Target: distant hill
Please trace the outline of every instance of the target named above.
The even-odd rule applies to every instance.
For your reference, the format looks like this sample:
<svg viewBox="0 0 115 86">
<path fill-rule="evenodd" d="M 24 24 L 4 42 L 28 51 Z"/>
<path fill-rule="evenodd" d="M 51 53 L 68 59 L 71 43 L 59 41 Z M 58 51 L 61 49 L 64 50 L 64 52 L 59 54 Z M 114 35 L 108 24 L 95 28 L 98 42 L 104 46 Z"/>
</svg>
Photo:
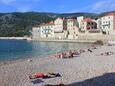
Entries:
<svg viewBox="0 0 115 86">
<path fill-rule="evenodd" d="M 16 36 L 27 36 L 31 35 L 30 31 L 31 31 L 33 25 L 44 23 L 46 23 L 57 18 L 58 17 L 70 18 L 74 18 L 80 16 L 90 17 L 93 18 L 97 18 L 98 16 L 106 14 L 106 13 L 101 14 L 89 13 L 65 13 L 63 14 L 51 13 L 35 12 L 26 12 L 24 13 L 14 12 L 12 13 L 0 13 L 0 37 L 5 37 L 9 36 L 8 37 L 14 36 L 18 37 Z"/>
</svg>

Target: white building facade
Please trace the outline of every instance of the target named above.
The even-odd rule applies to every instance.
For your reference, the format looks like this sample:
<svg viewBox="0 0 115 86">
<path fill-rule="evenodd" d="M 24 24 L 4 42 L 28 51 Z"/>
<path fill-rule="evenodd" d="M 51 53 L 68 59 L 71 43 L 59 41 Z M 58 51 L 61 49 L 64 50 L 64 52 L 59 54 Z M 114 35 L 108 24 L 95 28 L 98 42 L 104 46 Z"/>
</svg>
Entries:
<svg viewBox="0 0 115 86">
<path fill-rule="evenodd" d="M 78 18 L 77 16 L 78 28 L 81 28 L 82 25 L 81 24 L 82 20 L 83 22 L 84 17 L 83 16 L 79 16 Z"/>
<path fill-rule="evenodd" d="M 115 13 L 110 13 L 100 18 L 101 23 L 100 27 L 101 25 L 101 30 L 102 30 L 104 34 L 111 35 L 115 35 Z"/>
<path fill-rule="evenodd" d="M 64 24 L 64 19 L 60 18 L 57 18 L 54 22 L 55 25 L 54 32 L 63 32 Z"/>
<path fill-rule="evenodd" d="M 67 28 L 68 34 L 68 39 L 77 39 L 78 37 L 78 30 L 79 30 L 77 26 L 77 19 L 68 19 L 66 20 L 67 24 Z"/>
<path fill-rule="evenodd" d="M 34 39 L 47 38 L 54 38 L 54 26 L 56 25 L 52 24 L 42 24 L 40 25 L 35 27 L 35 25 L 32 29 L 32 38 Z"/>
<path fill-rule="evenodd" d="M 65 32 L 66 28 L 66 23 L 65 19 L 61 18 L 57 18 L 54 22 L 55 27 L 54 28 L 55 39 L 65 39 L 66 37 L 66 30 Z"/>
<path fill-rule="evenodd" d="M 54 29 L 55 25 L 53 24 L 44 24 L 46 25 L 41 25 L 40 28 L 40 37 L 43 38 L 54 38 Z"/>
</svg>

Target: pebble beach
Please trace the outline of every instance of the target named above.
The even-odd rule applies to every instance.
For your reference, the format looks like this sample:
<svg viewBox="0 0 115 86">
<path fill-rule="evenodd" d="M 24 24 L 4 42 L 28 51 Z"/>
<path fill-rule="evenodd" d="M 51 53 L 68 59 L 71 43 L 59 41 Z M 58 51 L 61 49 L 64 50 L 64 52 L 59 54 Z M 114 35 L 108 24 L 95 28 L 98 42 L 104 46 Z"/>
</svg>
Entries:
<svg viewBox="0 0 115 86">
<path fill-rule="evenodd" d="M 115 46 L 100 46 L 96 48 L 98 49 L 93 49 L 92 52 L 87 51 L 76 57 L 68 59 L 61 59 L 53 57 L 53 55 L 51 56 L 46 57 L 42 58 L 32 58 L 28 59 L 20 60 L 9 62 L 0 63 L 0 86 L 44 86 L 48 84 L 54 85 L 59 84 L 64 84 L 67 86 L 114 86 L 115 84 L 115 73 L 114 75 L 115 69 Z M 31 80 L 29 79 L 29 75 L 36 73 L 38 72 L 42 72 L 44 73 L 51 72 L 58 73 L 62 76 L 60 77 L 45 79 L 37 79 Z M 113 55 L 105 56 L 107 55 L 100 55 L 100 54 L 105 52 L 113 52 Z M 105 74 L 109 74 L 110 75 L 107 75 Z M 103 76 L 105 75 L 105 77 Z"/>
</svg>

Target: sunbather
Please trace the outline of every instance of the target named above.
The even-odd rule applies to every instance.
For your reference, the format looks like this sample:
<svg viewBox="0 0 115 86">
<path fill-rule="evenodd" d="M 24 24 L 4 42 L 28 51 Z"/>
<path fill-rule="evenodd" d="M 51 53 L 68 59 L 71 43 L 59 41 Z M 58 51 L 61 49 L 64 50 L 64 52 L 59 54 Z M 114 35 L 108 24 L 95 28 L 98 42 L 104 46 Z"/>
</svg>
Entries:
<svg viewBox="0 0 115 86">
<path fill-rule="evenodd" d="M 115 54 L 112 52 L 104 52 L 106 53 L 102 53 L 99 55 L 104 56 L 109 56 Z"/>
<path fill-rule="evenodd" d="M 108 55 L 113 55 L 115 53 L 111 52 L 107 52 L 105 53 L 108 57 Z"/>
<path fill-rule="evenodd" d="M 91 45 L 92 49 L 97 49 L 96 45 Z"/>
<path fill-rule="evenodd" d="M 61 58 L 66 58 L 66 53 L 62 53 L 61 56 Z"/>
<path fill-rule="evenodd" d="M 29 76 L 29 80 L 30 79 L 43 78 L 52 78 L 60 76 L 62 76 L 58 73 L 43 73 L 37 72 L 39 73 L 36 73 L 32 75 Z"/>
<path fill-rule="evenodd" d="M 80 53 L 84 53 L 86 51 L 81 49 L 79 51 Z"/>
<path fill-rule="evenodd" d="M 75 50 L 73 52 L 74 55 L 80 55 L 80 53 Z"/>
<path fill-rule="evenodd" d="M 63 54 L 59 53 L 54 56 L 57 58 L 61 58 L 61 55 Z"/>
<path fill-rule="evenodd" d="M 115 53 L 111 52 L 106 52 L 102 55 L 110 56 L 108 55 L 113 55 Z"/>
</svg>

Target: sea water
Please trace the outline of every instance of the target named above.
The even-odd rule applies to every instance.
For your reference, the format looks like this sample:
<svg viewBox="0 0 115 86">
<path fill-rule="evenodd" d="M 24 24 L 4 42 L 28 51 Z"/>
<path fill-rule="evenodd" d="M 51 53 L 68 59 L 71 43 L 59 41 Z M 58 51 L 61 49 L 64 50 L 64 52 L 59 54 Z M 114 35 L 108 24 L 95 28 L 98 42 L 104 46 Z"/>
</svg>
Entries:
<svg viewBox="0 0 115 86">
<path fill-rule="evenodd" d="M 85 43 L 72 43 L 60 42 L 62 43 L 58 42 L 36 42 L 24 40 L 0 40 L 0 61 L 3 61 L 14 60 L 27 58 L 36 57 L 46 57 L 48 55 L 62 52 L 64 51 L 75 50 L 88 48 L 91 44 Z"/>
</svg>

